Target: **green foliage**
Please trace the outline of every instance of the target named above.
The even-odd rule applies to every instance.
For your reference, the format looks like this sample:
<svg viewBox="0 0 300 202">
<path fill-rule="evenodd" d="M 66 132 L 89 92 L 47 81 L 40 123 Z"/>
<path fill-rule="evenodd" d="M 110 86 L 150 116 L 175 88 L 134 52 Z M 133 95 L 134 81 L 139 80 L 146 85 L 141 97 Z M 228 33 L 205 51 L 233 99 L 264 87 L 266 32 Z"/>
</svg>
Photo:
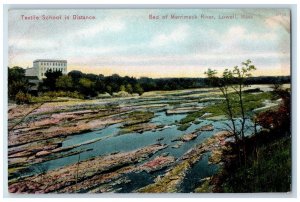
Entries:
<svg viewBox="0 0 300 202">
<path fill-rule="evenodd" d="M 83 99 L 83 97 L 79 92 L 75 91 L 74 92 L 70 91 L 50 91 L 43 93 L 42 96 L 57 97 L 67 97 L 79 99 Z"/>
<path fill-rule="evenodd" d="M 110 76 L 91 74 L 86 74 L 76 70 L 69 72 L 68 75 L 62 75 L 62 72 L 58 71 L 53 72 L 50 70 L 45 73 L 46 79 L 43 80 L 38 89 L 38 93 L 50 91 L 56 91 L 60 90 L 69 91 L 77 91 L 84 95 L 88 98 L 95 97 L 99 94 L 109 93 L 111 95 L 116 92 L 125 91 L 131 94 L 135 93 L 142 95 L 144 92 L 158 90 L 174 90 L 194 88 L 205 87 L 207 86 L 207 81 L 212 79 L 215 81 L 213 85 L 219 87 L 223 85 L 226 79 L 220 79 L 217 75 L 217 71 L 209 69 L 207 72 L 208 78 L 162 78 L 156 79 L 144 77 L 138 79 L 133 77 L 126 76 L 122 77 L 117 74 L 114 74 Z M 10 99 L 14 100 L 16 95 L 20 90 L 24 93 L 37 93 L 30 91 L 31 85 L 25 77 L 25 69 L 18 67 L 11 68 L 8 68 L 8 94 Z M 248 84 L 269 83 L 273 84 L 280 83 L 286 83 L 290 81 L 290 77 L 254 77 L 248 78 L 249 74 L 245 73 L 246 79 L 243 81 Z M 225 71 L 223 77 L 228 78 L 232 76 L 237 77 L 237 75 L 241 75 L 246 71 L 252 71 L 253 67 L 248 61 L 243 63 L 243 69 L 237 69 L 230 71 L 229 70 Z M 227 82 L 233 84 L 238 84 L 239 79 L 227 79 Z"/>
<path fill-rule="evenodd" d="M 250 153 L 248 157 L 248 165 L 239 167 L 235 170 L 230 170 L 230 175 L 222 185 L 224 192 L 242 193 L 247 192 L 247 193 L 260 192 L 286 192 L 291 191 L 291 141 L 290 137 L 285 137 L 263 145 L 257 148 L 255 152 Z"/>
<path fill-rule="evenodd" d="M 52 100 L 56 98 L 54 98 L 49 96 L 43 95 L 39 95 L 41 96 L 32 96 L 31 101 L 29 102 L 34 103 L 40 103 L 49 102 L 54 101 Z"/>
<path fill-rule="evenodd" d="M 19 104 L 26 104 L 30 103 L 31 99 L 31 95 L 27 93 L 22 93 L 24 92 L 20 91 L 16 94 L 15 99 L 16 103 Z"/>
<path fill-rule="evenodd" d="M 16 66 L 12 68 L 8 68 L 8 94 L 9 98 L 15 100 L 16 95 L 20 92 L 27 93 L 29 90 L 30 86 L 25 76 L 25 69 L 24 69 L 20 67 Z M 20 98 L 20 93 L 19 96 Z"/>
<path fill-rule="evenodd" d="M 244 150 L 245 151 L 242 165 L 239 161 L 237 157 L 240 150 L 237 146 L 237 143 L 233 143 L 229 146 L 231 149 L 224 153 L 222 157 L 225 163 L 222 172 L 215 176 L 217 180 L 214 180 L 215 189 L 219 192 L 247 193 L 260 192 L 287 192 L 291 191 L 291 154 L 290 107 L 290 92 L 286 90 L 277 90 L 277 94 L 282 98 L 282 102 L 278 108 L 260 113 L 256 116 L 256 120 L 263 128 L 268 128 L 244 139 Z M 270 93 L 263 95 L 270 97 Z"/>
<path fill-rule="evenodd" d="M 126 84 L 126 92 L 130 93 L 131 95 L 133 93 L 133 89 L 131 84 Z"/>
<path fill-rule="evenodd" d="M 121 85 L 120 87 L 120 91 L 126 91 L 126 89 L 124 85 Z"/>
<path fill-rule="evenodd" d="M 95 86 L 95 82 L 94 82 L 89 79 L 85 78 L 81 78 L 79 81 L 80 88 L 80 92 L 85 95 L 88 96 L 95 96 L 96 93 L 94 88 Z"/>
<path fill-rule="evenodd" d="M 91 80 L 84 78 L 83 78 L 79 80 L 79 84 L 83 87 L 86 88 L 90 88 L 94 86 L 94 84 Z"/>
<path fill-rule="evenodd" d="M 109 85 L 107 85 L 106 88 L 107 94 L 108 92 L 111 96 L 113 93 L 113 91 L 111 86 Z"/>
<path fill-rule="evenodd" d="M 181 131 L 184 131 L 188 129 L 191 125 L 191 123 L 186 123 L 179 125 L 177 129 Z"/>
<path fill-rule="evenodd" d="M 184 124 L 192 122 L 201 117 L 206 113 L 211 113 L 210 117 L 214 116 L 225 115 L 226 115 L 227 111 L 225 102 L 217 102 L 215 103 L 210 105 L 196 112 L 188 114 L 188 115 L 179 121 L 180 124 Z M 263 103 L 265 100 L 269 100 L 273 99 L 273 96 L 271 92 L 263 92 L 258 95 L 249 93 L 244 93 L 244 101 L 245 111 L 249 114 L 253 114 L 252 110 L 264 106 Z M 235 102 L 236 104 L 232 106 L 232 109 L 234 113 L 234 118 L 236 118 L 240 116 L 239 105 Z M 235 100 L 233 99 L 237 100 L 238 99 L 236 94 L 232 93 L 230 94 L 229 95 L 230 99 Z"/>
<path fill-rule="evenodd" d="M 82 99 L 84 98 L 83 95 L 82 95 L 76 91 L 72 92 L 68 91 L 50 91 L 43 93 L 39 96 L 35 97 L 36 96 L 32 96 L 31 101 L 31 103 L 49 102 L 53 101 L 57 101 L 56 99 L 59 97 L 65 97 L 78 99 Z"/>
<path fill-rule="evenodd" d="M 209 69 L 205 73 L 213 86 L 217 86 L 225 99 L 224 103 L 225 107 L 222 107 L 225 113 L 226 117 L 230 120 L 231 124 L 230 129 L 235 138 L 236 142 L 243 141 L 245 134 L 245 127 L 246 119 L 248 118 L 246 114 L 247 110 L 246 108 L 243 94 L 244 94 L 243 90 L 245 83 L 246 78 L 250 77 L 252 71 L 256 70 L 256 66 L 252 65 L 250 60 L 246 60 L 248 61 L 242 62 L 242 67 L 235 66 L 232 70 L 226 69 L 224 70 L 221 78 L 217 77 L 217 71 Z M 242 128 L 238 129 L 234 120 L 235 117 L 241 117 L 241 127 Z M 233 93 L 230 92 L 232 89 Z"/>
<path fill-rule="evenodd" d="M 140 84 L 138 82 L 136 85 L 135 83 L 133 90 L 134 92 L 140 94 L 138 95 L 142 95 L 144 91 Z"/>
<path fill-rule="evenodd" d="M 73 88 L 73 84 L 72 77 L 65 75 L 61 75 L 63 76 L 58 77 L 55 84 L 57 89 L 62 90 L 68 90 Z"/>
<path fill-rule="evenodd" d="M 42 88 L 47 90 L 54 91 L 57 89 L 56 85 L 56 81 L 61 75 L 62 77 L 62 72 L 60 71 L 53 71 L 50 69 L 51 70 L 47 70 L 47 72 L 45 74 L 46 78 L 44 79 L 42 84 L 41 87 Z"/>
<path fill-rule="evenodd" d="M 199 117 L 203 116 L 204 112 L 202 110 L 189 114 L 184 118 L 179 121 L 180 124 L 185 124 L 195 121 L 195 119 L 199 118 Z"/>
<path fill-rule="evenodd" d="M 128 113 L 126 116 L 128 120 L 127 121 L 124 125 L 124 126 L 128 126 L 133 125 L 139 123 L 143 123 L 147 122 L 154 117 L 154 112 L 146 111 L 135 111 Z"/>
<path fill-rule="evenodd" d="M 25 69 L 21 68 L 23 67 L 16 66 L 12 68 L 8 68 L 8 77 L 9 81 L 14 81 L 23 80 L 25 75 Z"/>
</svg>

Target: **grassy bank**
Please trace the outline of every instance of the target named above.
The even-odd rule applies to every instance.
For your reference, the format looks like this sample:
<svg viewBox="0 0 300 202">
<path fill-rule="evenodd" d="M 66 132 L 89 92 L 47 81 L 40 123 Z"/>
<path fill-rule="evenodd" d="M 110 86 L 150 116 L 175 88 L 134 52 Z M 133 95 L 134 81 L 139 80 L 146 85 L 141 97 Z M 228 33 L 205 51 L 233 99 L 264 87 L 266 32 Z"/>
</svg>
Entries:
<svg viewBox="0 0 300 202">
<path fill-rule="evenodd" d="M 226 105 L 225 101 L 218 101 L 213 104 L 206 107 L 196 112 L 188 114 L 187 116 L 179 121 L 179 124 L 185 125 L 192 122 L 206 114 L 210 114 L 205 116 L 207 117 L 206 118 L 210 117 L 214 117 L 227 114 L 226 113 Z M 243 98 L 244 96 L 244 103 L 245 111 L 250 112 L 253 110 L 264 106 L 264 101 L 266 100 L 270 100 L 279 99 L 270 92 L 262 92 L 258 94 L 248 93 L 244 93 Z M 231 99 L 236 100 L 235 105 L 233 105 L 233 109 L 235 117 L 239 117 L 240 116 L 239 107 L 239 103 L 237 102 L 238 98 L 236 94 L 232 93 L 230 96 Z"/>
<path fill-rule="evenodd" d="M 248 148 L 246 162 L 240 164 L 234 150 L 230 150 L 230 152 L 222 154 L 222 159 L 225 164 L 219 172 L 211 178 L 205 181 L 202 185 L 195 189 L 195 192 L 213 192 L 236 193 L 274 192 L 287 192 L 291 191 L 291 137 L 288 136 L 270 139 L 266 136 L 273 134 L 264 133 L 262 138 L 254 138 L 248 139 L 246 144 Z"/>
<path fill-rule="evenodd" d="M 256 150 L 249 154 L 246 166 L 242 166 L 232 170 L 227 171 L 232 173 L 226 178 L 221 186 L 224 192 L 243 192 L 287 192 L 291 190 L 291 137 L 285 137 L 283 138 L 277 139 L 267 144 L 257 147 Z"/>
</svg>

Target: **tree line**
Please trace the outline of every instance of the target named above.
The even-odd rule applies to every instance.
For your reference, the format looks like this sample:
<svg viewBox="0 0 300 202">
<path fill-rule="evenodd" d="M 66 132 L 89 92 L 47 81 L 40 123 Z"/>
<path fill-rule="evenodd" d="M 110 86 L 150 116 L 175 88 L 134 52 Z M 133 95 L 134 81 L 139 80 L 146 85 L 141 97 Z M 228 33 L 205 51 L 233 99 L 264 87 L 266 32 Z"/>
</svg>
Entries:
<svg viewBox="0 0 300 202">
<path fill-rule="evenodd" d="M 126 76 L 122 76 L 115 74 L 108 76 L 86 73 L 76 70 L 71 71 L 67 75 L 63 75 L 61 71 L 52 71 L 50 70 L 45 73 L 46 78 L 41 81 L 36 91 L 31 90 L 33 85 L 25 74 L 25 70 L 21 67 L 16 66 L 8 69 L 8 95 L 11 100 L 15 100 L 16 96 L 23 97 L 28 94 L 28 96 L 33 95 L 37 95 L 44 92 L 62 91 L 77 92 L 85 97 L 94 97 L 99 94 L 108 93 L 112 95 L 117 92 L 124 91 L 130 94 L 143 94 L 144 92 L 158 90 L 178 90 L 196 88 L 207 87 L 211 85 L 208 78 L 152 78 L 144 77 L 138 78 Z M 245 79 L 245 84 L 263 84 L 286 83 L 290 82 L 290 76 L 279 76 L 275 77 L 269 76 L 264 76 L 262 77 L 250 77 Z"/>
</svg>

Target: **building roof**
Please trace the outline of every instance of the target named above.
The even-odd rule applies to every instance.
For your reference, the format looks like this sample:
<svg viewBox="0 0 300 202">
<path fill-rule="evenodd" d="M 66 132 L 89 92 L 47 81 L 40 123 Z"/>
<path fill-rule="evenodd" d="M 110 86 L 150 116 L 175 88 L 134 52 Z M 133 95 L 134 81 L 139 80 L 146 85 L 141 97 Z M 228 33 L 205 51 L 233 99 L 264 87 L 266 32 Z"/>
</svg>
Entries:
<svg viewBox="0 0 300 202">
<path fill-rule="evenodd" d="M 59 60 L 45 59 L 37 59 L 33 61 L 33 63 L 38 62 L 67 62 L 67 60 Z"/>
</svg>

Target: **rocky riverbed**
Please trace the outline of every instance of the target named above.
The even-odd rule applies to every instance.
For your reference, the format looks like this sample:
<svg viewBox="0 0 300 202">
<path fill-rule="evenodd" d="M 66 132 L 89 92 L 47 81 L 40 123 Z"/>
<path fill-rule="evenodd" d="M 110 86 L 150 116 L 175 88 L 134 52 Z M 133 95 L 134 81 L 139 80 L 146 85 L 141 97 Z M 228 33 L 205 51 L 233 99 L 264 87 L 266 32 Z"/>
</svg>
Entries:
<svg viewBox="0 0 300 202">
<path fill-rule="evenodd" d="M 226 147 L 226 142 L 233 140 L 230 133 L 224 131 L 228 120 L 212 118 L 223 115 L 205 112 L 205 108 L 224 101 L 218 92 L 207 89 L 157 92 L 149 92 L 141 96 L 131 97 L 105 98 L 97 100 L 74 100 L 27 105 L 9 105 L 8 116 L 8 163 L 9 193 L 67 193 L 80 192 L 84 193 L 121 192 L 181 192 L 184 184 L 188 183 L 187 176 L 194 172 L 203 173 L 194 181 L 201 184 L 205 183 L 203 179 L 211 176 L 213 166 L 222 164 L 221 154 Z M 178 130 L 178 126 L 184 121 L 186 125 L 183 129 Z M 203 170 L 197 171 L 198 162 L 203 166 Z M 251 120 L 246 125 L 251 126 Z M 196 113 L 203 109 L 203 113 Z M 186 116 L 193 115 L 191 119 Z M 191 192 L 196 190 L 191 188 Z"/>
</svg>

